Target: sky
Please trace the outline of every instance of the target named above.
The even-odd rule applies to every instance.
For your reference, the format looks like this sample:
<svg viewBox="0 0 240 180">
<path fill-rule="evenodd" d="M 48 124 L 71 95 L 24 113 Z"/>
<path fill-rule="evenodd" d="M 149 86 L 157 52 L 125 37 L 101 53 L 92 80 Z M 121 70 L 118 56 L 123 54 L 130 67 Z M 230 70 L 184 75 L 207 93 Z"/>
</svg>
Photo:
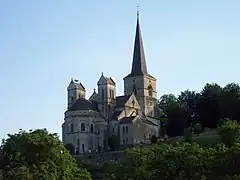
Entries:
<svg viewBox="0 0 240 180">
<path fill-rule="evenodd" d="M 129 73 L 131 68 L 136 21 L 136 0 L 50 0 L 33 1 L 29 0 L 0 0 L 0 116 L 1 120 L 0 131 L 0 138 L 5 138 L 8 133 L 14 133 L 21 129 L 26 130 L 40 128 L 46 128 L 51 132 L 57 132 L 61 138 L 61 125 L 64 120 L 64 115 L 67 105 L 66 99 L 67 87 L 72 77 L 80 80 L 87 90 L 87 98 L 91 95 L 102 72 L 107 76 L 111 76 L 117 82 L 117 95 L 123 94 L 123 77 Z M 158 97 L 164 94 L 172 93 L 176 95 L 185 89 L 200 91 L 207 82 L 215 82 L 222 86 L 232 82 L 239 83 L 240 76 L 239 72 L 240 62 L 240 13 L 239 9 L 240 5 L 239 0 L 153 0 L 140 0 L 140 24 L 142 32 L 147 63 L 149 73 L 157 78 L 157 87 Z"/>
</svg>

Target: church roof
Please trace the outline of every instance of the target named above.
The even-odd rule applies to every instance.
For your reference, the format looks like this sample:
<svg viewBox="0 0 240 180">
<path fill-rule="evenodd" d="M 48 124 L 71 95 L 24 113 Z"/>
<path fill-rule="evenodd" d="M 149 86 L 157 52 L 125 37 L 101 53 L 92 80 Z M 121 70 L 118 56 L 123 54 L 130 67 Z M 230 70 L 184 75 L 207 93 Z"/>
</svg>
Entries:
<svg viewBox="0 0 240 180">
<path fill-rule="evenodd" d="M 125 117 L 121 119 L 120 120 L 120 124 L 131 124 L 132 122 L 136 117 L 137 116 L 128 116 L 130 117 Z"/>
<path fill-rule="evenodd" d="M 97 83 L 99 85 L 103 83 L 104 84 L 110 84 L 115 86 L 116 84 L 114 80 L 110 77 L 107 77 L 103 75 L 103 72 L 100 78 Z"/>
<path fill-rule="evenodd" d="M 125 106 L 125 104 L 130 97 L 132 95 L 125 95 L 123 96 L 117 96 L 116 99 L 116 108 L 123 107 Z"/>
<path fill-rule="evenodd" d="M 138 116 L 128 116 L 130 117 L 125 117 L 121 119 L 120 120 L 120 124 L 129 124 L 133 123 L 133 120 Z M 143 123 L 148 124 L 153 126 L 157 126 L 158 125 L 154 123 L 146 118 L 146 117 L 143 116 L 141 117 L 140 118 L 142 122 Z"/>
<path fill-rule="evenodd" d="M 80 96 L 80 98 L 76 100 L 76 101 L 68 110 L 68 111 L 83 110 L 89 110 L 98 111 L 97 106 L 97 104 L 88 100 L 84 98 L 81 98 Z"/>
<path fill-rule="evenodd" d="M 68 89 L 80 89 L 84 91 L 86 90 L 82 83 L 75 79 L 76 80 L 71 79 L 71 81 L 68 87 Z"/>
<path fill-rule="evenodd" d="M 120 115 L 122 111 L 114 111 L 114 112 L 111 117 L 112 120 L 117 120 L 119 115 Z"/>
<path fill-rule="evenodd" d="M 147 67 L 146 63 L 144 50 L 142 37 L 139 20 L 139 16 L 137 19 L 136 31 L 135 40 L 133 56 L 132 67 L 131 73 L 124 78 L 131 77 L 133 77 L 145 75 L 155 79 L 155 78 L 148 74 Z"/>
</svg>

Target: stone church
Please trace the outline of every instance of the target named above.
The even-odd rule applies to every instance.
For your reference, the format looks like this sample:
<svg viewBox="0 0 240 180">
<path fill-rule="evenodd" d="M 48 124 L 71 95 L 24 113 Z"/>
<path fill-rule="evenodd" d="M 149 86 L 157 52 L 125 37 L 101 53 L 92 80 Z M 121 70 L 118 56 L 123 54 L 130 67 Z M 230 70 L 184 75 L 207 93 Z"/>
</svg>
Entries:
<svg viewBox="0 0 240 180">
<path fill-rule="evenodd" d="M 148 73 L 143 44 L 139 21 L 139 17 L 137 17 L 137 21 L 132 66 L 131 72 L 123 78 L 124 82 L 124 94 L 120 96 L 116 96 L 116 84 L 113 79 L 102 74 L 97 83 L 97 89 L 92 94 L 88 100 L 85 95 L 86 90 L 83 84 L 77 80 L 72 79 L 67 89 L 68 107 L 65 113 L 64 123 L 62 125 L 62 139 L 64 144 L 71 144 L 74 146 L 76 154 L 81 153 L 88 152 L 89 150 L 100 151 L 108 150 L 108 139 L 112 136 L 117 137 L 120 147 L 129 147 L 137 145 L 141 143 L 149 143 L 151 136 L 159 136 L 160 122 L 157 118 L 157 110 L 156 106 L 157 102 L 156 79 Z"/>
</svg>

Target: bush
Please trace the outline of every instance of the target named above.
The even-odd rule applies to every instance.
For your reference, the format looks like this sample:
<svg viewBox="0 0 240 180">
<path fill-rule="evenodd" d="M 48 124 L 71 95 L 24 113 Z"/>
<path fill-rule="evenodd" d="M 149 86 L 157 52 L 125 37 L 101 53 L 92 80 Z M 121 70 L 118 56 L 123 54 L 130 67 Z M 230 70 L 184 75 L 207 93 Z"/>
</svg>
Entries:
<svg viewBox="0 0 240 180">
<path fill-rule="evenodd" d="M 227 119 L 223 121 L 221 125 L 218 129 L 218 133 L 220 137 L 222 143 L 223 142 L 226 146 L 230 147 L 233 143 L 237 141 L 240 135 L 240 128 L 239 124 L 235 121 L 234 121 Z"/>
<path fill-rule="evenodd" d="M 188 129 L 187 127 L 184 131 L 184 141 L 187 142 L 192 142 L 193 141 L 192 134 L 192 129 L 190 126 Z"/>
<path fill-rule="evenodd" d="M 199 135 L 201 132 L 202 134 L 202 125 L 198 123 L 194 125 L 194 134 Z"/>
<path fill-rule="evenodd" d="M 194 143 L 186 143 L 182 142 L 169 145 L 163 144 L 150 149 L 146 148 L 137 149 L 137 148 L 128 151 L 128 157 L 126 165 L 123 166 L 121 170 L 121 175 L 119 179 L 123 179 L 154 180 L 159 180 L 172 179 L 173 177 L 178 180 L 197 179 L 224 179 L 222 180 L 232 179 L 239 180 L 240 170 L 239 168 L 240 164 L 240 144 L 235 143 L 229 148 L 222 144 L 221 143 L 211 148 L 201 148 L 198 144 Z"/>
<path fill-rule="evenodd" d="M 152 144 L 157 143 L 158 138 L 154 135 L 152 135 L 151 138 L 151 143 L 154 143 Z"/>
</svg>

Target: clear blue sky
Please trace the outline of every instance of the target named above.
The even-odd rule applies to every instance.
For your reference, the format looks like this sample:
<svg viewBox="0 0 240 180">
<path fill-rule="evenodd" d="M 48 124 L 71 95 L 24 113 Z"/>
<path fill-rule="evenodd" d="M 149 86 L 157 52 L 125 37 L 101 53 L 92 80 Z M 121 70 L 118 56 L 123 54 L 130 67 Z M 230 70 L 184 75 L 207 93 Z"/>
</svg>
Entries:
<svg viewBox="0 0 240 180">
<path fill-rule="evenodd" d="M 61 126 L 66 108 L 66 88 L 72 77 L 80 80 L 87 89 L 87 96 L 91 94 L 102 71 L 107 76 L 112 76 L 117 83 L 117 94 L 123 94 L 123 82 L 122 78 L 130 72 L 133 50 L 133 44 L 136 21 L 136 0 L 103 0 L 99 1 L 87 0 L 83 1 L 75 0 L 66 1 L 54 0 L 44 0 L 38 1 L 26 0 L 16 1 L 1 0 L 0 5 L 0 113 L 1 117 L 0 138 L 17 131 L 21 128 L 25 129 L 46 128 L 52 132 L 58 132 L 61 136 Z M 148 67 L 149 72 L 158 79 L 157 91 L 159 96 L 165 93 L 172 93 L 177 94 L 186 89 L 200 90 L 206 82 L 216 82 L 223 85 L 233 81 L 239 83 L 240 75 L 239 71 L 240 63 L 240 23 L 239 0 L 169 0 L 141 0 L 140 19 Z"/>
</svg>

